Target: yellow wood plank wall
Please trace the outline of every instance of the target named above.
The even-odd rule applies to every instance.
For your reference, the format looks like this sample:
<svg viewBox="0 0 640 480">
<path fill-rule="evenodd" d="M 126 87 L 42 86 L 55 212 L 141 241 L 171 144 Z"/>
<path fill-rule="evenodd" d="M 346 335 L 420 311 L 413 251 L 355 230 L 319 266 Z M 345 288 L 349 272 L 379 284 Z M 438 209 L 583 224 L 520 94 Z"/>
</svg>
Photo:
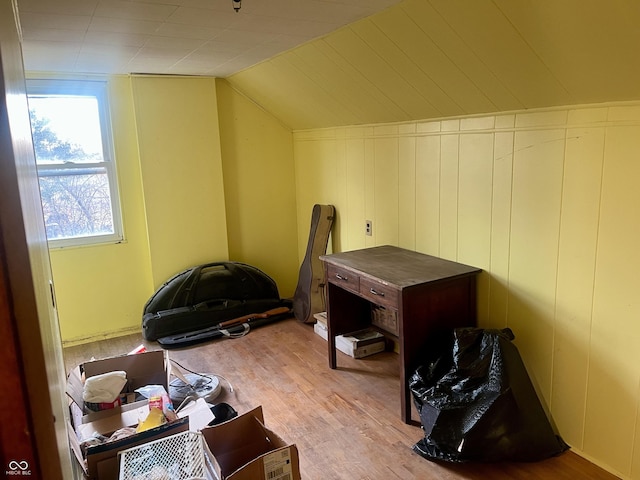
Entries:
<svg viewBox="0 0 640 480">
<path fill-rule="evenodd" d="M 150 262 L 154 288 L 160 287 L 165 281 L 186 268 L 210 262 L 228 260 L 228 251 L 223 176 L 215 79 L 206 77 L 172 77 L 147 75 L 132 77 L 132 83 L 145 210 L 149 242 Z"/>
<path fill-rule="evenodd" d="M 266 112 L 259 108 L 248 99 L 231 88 L 224 79 L 216 79 L 224 187 L 224 198 L 226 209 L 226 228 L 230 260 L 244 262 L 259 268 L 275 280 L 281 298 L 289 298 L 294 295 L 300 266 L 297 253 L 297 237 L 295 183 L 293 159 L 293 136 L 291 131 Z"/>
<path fill-rule="evenodd" d="M 640 388 L 640 248 L 640 187 L 640 104 L 622 103 L 434 121 L 297 131 L 293 136 L 299 225 L 306 225 L 313 202 L 335 204 L 338 213 L 331 246 L 338 252 L 389 243 L 477 266 L 484 270 L 479 282 L 478 302 L 480 326 L 490 328 L 510 327 L 516 335 L 516 343 L 539 394 L 565 440 L 574 450 L 624 478 L 640 478 Z M 299 255 L 302 259 L 307 232 L 299 228 Z M 373 236 L 365 236 L 365 220 L 373 221 Z"/>
</svg>

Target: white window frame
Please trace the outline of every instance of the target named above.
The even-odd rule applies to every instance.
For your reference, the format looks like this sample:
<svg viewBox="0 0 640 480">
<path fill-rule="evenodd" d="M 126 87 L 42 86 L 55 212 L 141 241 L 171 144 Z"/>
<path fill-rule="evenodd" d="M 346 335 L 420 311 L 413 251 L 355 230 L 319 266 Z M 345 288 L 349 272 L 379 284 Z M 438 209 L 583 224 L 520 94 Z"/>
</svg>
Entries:
<svg viewBox="0 0 640 480">
<path fill-rule="evenodd" d="M 53 239 L 48 239 L 48 248 L 59 248 L 123 242 L 124 236 L 117 175 L 117 170 L 114 150 L 108 92 L 108 81 L 104 79 L 74 79 L 26 78 L 27 95 L 83 95 L 92 96 L 97 99 L 102 140 L 103 161 L 94 163 L 84 162 L 80 164 L 66 163 L 51 165 L 45 165 L 37 164 L 38 176 L 53 175 L 69 175 L 75 173 L 105 172 L 108 180 L 110 195 L 113 225 L 113 233 Z"/>
</svg>

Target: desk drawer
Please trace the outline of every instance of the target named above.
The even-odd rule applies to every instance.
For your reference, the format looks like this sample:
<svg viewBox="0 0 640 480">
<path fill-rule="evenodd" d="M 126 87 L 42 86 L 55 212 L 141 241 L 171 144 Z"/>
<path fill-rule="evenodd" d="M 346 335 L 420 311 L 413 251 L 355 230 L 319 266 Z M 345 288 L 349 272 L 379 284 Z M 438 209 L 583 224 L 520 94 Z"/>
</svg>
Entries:
<svg viewBox="0 0 640 480">
<path fill-rule="evenodd" d="M 359 293 L 360 278 L 357 274 L 330 264 L 327 267 L 327 277 L 328 281 L 346 290 L 348 290 L 354 293 Z"/>
<path fill-rule="evenodd" d="M 397 308 L 398 300 L 398 290 L 377 281 L 362 277 L 360 280 L 360 295 L 373 303 L 384 306 L 389 306 Z"/>
</svg>

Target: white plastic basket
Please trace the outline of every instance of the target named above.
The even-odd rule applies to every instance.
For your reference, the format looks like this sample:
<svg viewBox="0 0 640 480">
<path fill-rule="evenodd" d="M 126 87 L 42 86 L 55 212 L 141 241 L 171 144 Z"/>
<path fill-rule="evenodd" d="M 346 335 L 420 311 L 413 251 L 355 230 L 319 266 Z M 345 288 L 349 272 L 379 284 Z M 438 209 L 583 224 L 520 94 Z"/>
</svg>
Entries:
<svg viewBox="0 0 640 480">
<path fill-rule="evenodd" d="M 118 452 L 120 467 L 119 480 L 218 480 L 205 455 L 204 437 L 199 433 L 188 431 L 156 440 Z"/>
</svg>

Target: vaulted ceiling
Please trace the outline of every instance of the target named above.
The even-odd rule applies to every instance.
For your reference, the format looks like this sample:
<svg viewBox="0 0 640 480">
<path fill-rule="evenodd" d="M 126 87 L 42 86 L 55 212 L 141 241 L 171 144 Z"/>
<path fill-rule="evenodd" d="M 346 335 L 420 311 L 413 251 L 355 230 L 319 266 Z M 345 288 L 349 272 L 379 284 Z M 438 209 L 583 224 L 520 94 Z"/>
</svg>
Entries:
<svg viewBox="0 0 640 480">
<path fill-rule="evenodd" d="M 554 1 L 528 0 L 405 0 L 390 9 L 351 24 L 329 35 L 291 50 L 229 77 L 231 84 L 295 129 L 387 122 L 396 122 L 553 106 L 640 99 L 640 2 L 633 0 L 570 0 Z"/>
<path fill-rule="evenodd" d="M 24 35 L 24 57 L 27 70 L 84 73 L 151 73 L 208 75 L 226 78 L 232 85 L 294 130 L 349 125 L 408 121 L 554 106 L 640 99 L 640 2 L 636 0 L 305 0 L 244 0 L 240 11 L 234 13 L 231 0 L 18 0 Z"/>
</svg>

